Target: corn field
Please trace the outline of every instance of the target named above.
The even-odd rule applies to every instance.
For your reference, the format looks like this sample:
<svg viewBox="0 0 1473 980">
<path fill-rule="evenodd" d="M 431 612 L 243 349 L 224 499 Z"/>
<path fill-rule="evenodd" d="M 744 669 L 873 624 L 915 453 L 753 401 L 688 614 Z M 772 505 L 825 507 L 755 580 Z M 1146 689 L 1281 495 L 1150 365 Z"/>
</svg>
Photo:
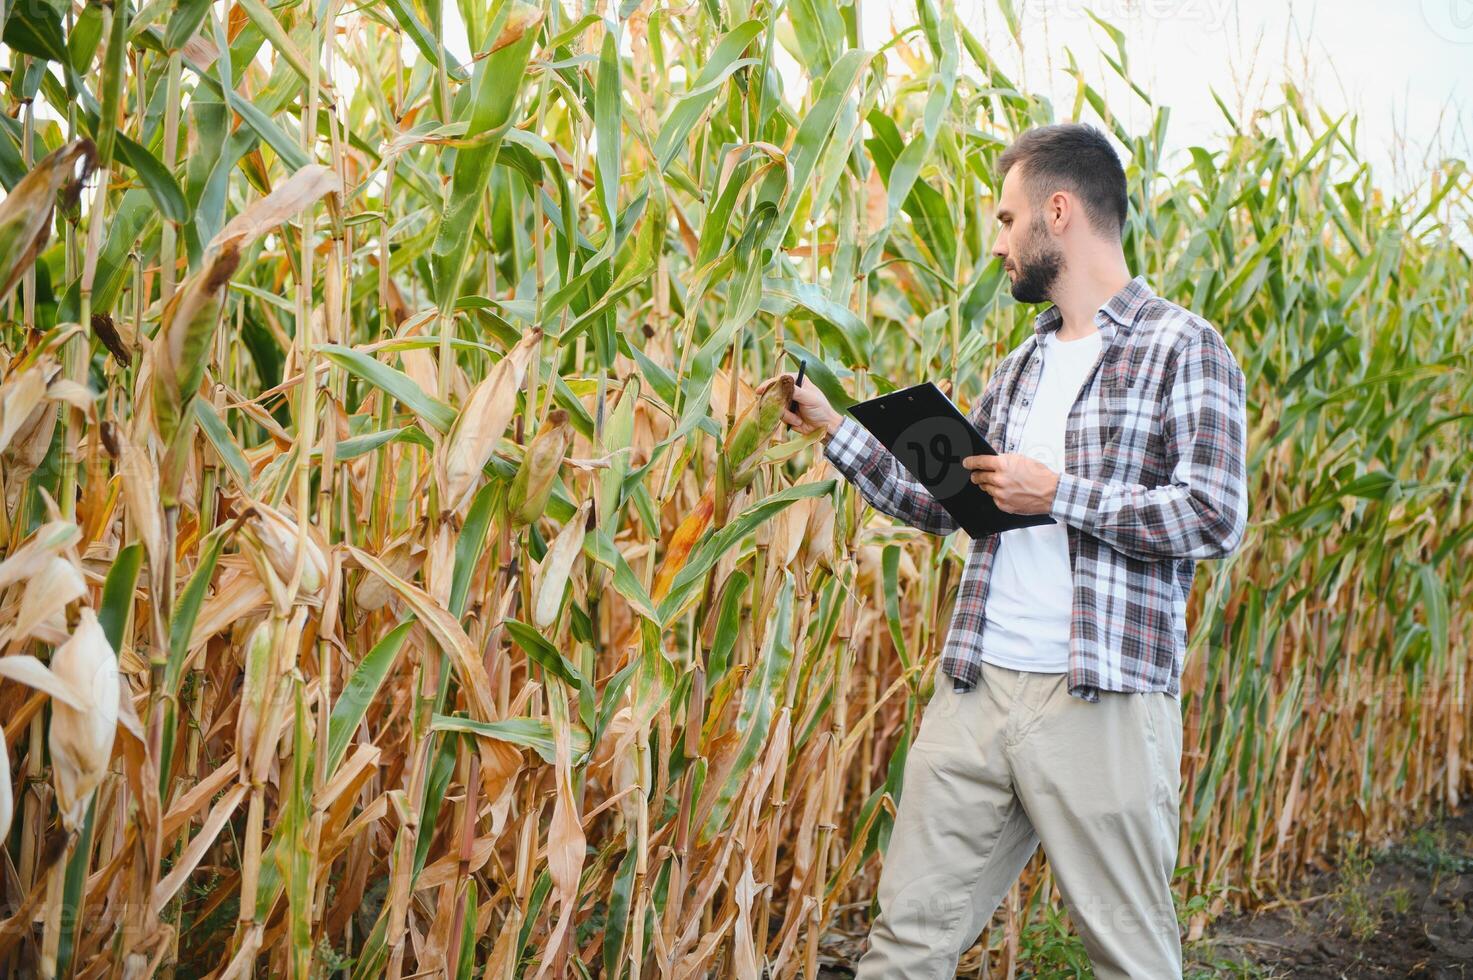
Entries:
<svg viewBox="0 0 1473 980">
<path fill-rule="evenodd" d="M 1328 115 L 1294 87 L 1243 115 L 1222 106 L 1221 140 L 1170 154 L 1166 107 L 1137 85 L 1127 90 L 1150 126 L 1128 130 L 1083 69 L 1072 106 L 1022 92 L 993 57 L 1023 39 L 1011 3 L 998 6 L 999 37 L 977 37 L 947 4 L 924 0 L 894 37 L 860 38 L 856 2 L 460 3 L 471 62 L 450 55 L 436 1 L 1 3 L 0 472 L 0 718 L 4 718 L 0 975 L 101 976 L 814 976 L 833 935 L 862 933 L 966 550 L 874 516 L 778 417 L 791 383 L 761 383 L 798 362 L 837 405 L 936 377 L 965 405 L 1032 324 L 991 256 L 996 155 L 1023 128 L 1061 118 L 1095 118 L 1123 144 L 1132 197 L 1125 254 L 1156 288 L 1219 326 L 1249 379 L 1252 524 L 1239 554 L 1198 569 L 1186 677 L 1179 911 L 1194 937 L 1222 910 L 1266 897 L 1336 852 L 1343 833 L 1385 836 L 1473 786 L 1473 573 L 1470 485 L 1473 183 L 1463 160 L 1435 162 L 1414 189 L 1392 194 L 1362 160 L 1355 117 Z M 1040 854 L 963 966 L 1011 970 L 1059 899 Z M 1125 37 L 1100 21 L 1104 59 L 1129 82 Z M 784 82 L 781 53 L 797 62 L 804 85 Z"/>
</svg>

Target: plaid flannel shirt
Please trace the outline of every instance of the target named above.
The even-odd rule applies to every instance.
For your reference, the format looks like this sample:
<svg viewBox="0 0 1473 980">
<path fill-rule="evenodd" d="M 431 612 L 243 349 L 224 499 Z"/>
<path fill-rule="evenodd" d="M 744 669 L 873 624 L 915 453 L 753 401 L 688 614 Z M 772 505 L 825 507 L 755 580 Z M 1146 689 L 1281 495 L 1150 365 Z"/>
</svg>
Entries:
<svg viewBox="0 0 1473 980">
<path fill-rule="evenodd" d="M 1133 692 L 1162 691 L 1178 697 L 1187 639 L 1186 608 L 1197 560 L 1226 557 L 1238 547 L 1247 524 L 1245 379 L 1233 355 L 1211 323 L 1156 295 L 1139 275 L 1102 306 L 1094 319 L 1102 335 L 1101 353 L 1067 416 L 1064 463 L 1050 515 L 1067 526 L 1073 583 L 1067 687 L 1071 695 L 1094 703 L 1100 690 Z M 876 509 L 926 532 L 945 536 L 958 528 L 951 517 L 875 438 L 847 417 L 825 446 L 825 455 Z M 1016 452 L 1041 373 L 1040 340 L 1061 325 L 1062 315 L 1053 307 L 1036 316 L 1034 333 L 1002 360 L 969 418 L 1000 452 Z M 985 648 L 984 611 L 998 536 L 972 541 L 942 654 L 941 668 L 964 691 L 976 684 Z"/>
</svg>

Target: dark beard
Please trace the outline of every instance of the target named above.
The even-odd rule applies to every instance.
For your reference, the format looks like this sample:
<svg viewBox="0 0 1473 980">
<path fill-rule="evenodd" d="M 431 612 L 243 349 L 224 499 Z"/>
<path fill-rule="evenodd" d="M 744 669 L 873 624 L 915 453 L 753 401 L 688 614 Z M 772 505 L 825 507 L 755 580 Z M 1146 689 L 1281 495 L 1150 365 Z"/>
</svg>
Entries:
<svg viewBox="0 0 1473 980">
<path fill-rule="evenodd" d="M 1063 258 L 1061 251 L 1044 244 L 1036 256 L 1032 256 L 1026 263 L 1020 259 L 1014 260 L 1018 275 L 1011 285 L 1011 295 L 1020 303 L 1037 304 L 1049 301 L 1052 290 L 1062 270 Z M 1031 229 L 1034 241 L 1046 242 L 1046 233 L 1040 223 L 1038 227 Z"/>
</svg>

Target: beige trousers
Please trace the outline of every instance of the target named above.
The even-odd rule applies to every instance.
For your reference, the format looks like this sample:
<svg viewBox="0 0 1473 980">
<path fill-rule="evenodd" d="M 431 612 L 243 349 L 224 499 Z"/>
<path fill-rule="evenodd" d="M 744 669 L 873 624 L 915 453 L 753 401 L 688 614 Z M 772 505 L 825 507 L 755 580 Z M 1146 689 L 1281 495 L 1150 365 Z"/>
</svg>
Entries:
<svg viewBox="0 0 1473 980">
<path fill-rule="evenodd" d="M 1181 724 L 1180 701 L 1163 692 L 1141 694 L 1101 691 L 1099 703 L 1086 702 L 1067 694 L 1065 674 L 1022 672 L 984 663 L 981 678 L 971 692 L 955 692 L 950 678 L 940 674 L 905 765 L 903 788 L 878 887 L 879 914 L 871 928 L 869 949 L 858 966 L 858 980 L 953 978 L 960 955 L 976 940 L 1040 843 L 1098 979 L 1163 980 L 1182 977 L 1180 940 L 1170 884 L 1177 854 Z"/>
</svg>

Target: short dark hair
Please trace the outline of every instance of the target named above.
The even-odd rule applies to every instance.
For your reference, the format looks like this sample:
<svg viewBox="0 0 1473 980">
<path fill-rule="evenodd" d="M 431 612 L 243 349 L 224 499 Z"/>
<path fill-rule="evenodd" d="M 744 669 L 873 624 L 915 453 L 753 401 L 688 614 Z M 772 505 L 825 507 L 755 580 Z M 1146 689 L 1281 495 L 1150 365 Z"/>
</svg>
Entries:
<svg viewBox="0 0 1473 980">
<path fill-rule="evenodd" d="M 1104 134 L 1092 125 L 1060 122 L 1023 131 L 998 159 L 999 177 L 1005 176 L 1015 165 L 1020 167 L 1032 203 L 1059 189 L 1071 191 L 1079 197 L 1091 226 L 1101 234 L 1123 236 L 1128 204 L 1126 176 L 1118 156 Z"/>
</svg>

